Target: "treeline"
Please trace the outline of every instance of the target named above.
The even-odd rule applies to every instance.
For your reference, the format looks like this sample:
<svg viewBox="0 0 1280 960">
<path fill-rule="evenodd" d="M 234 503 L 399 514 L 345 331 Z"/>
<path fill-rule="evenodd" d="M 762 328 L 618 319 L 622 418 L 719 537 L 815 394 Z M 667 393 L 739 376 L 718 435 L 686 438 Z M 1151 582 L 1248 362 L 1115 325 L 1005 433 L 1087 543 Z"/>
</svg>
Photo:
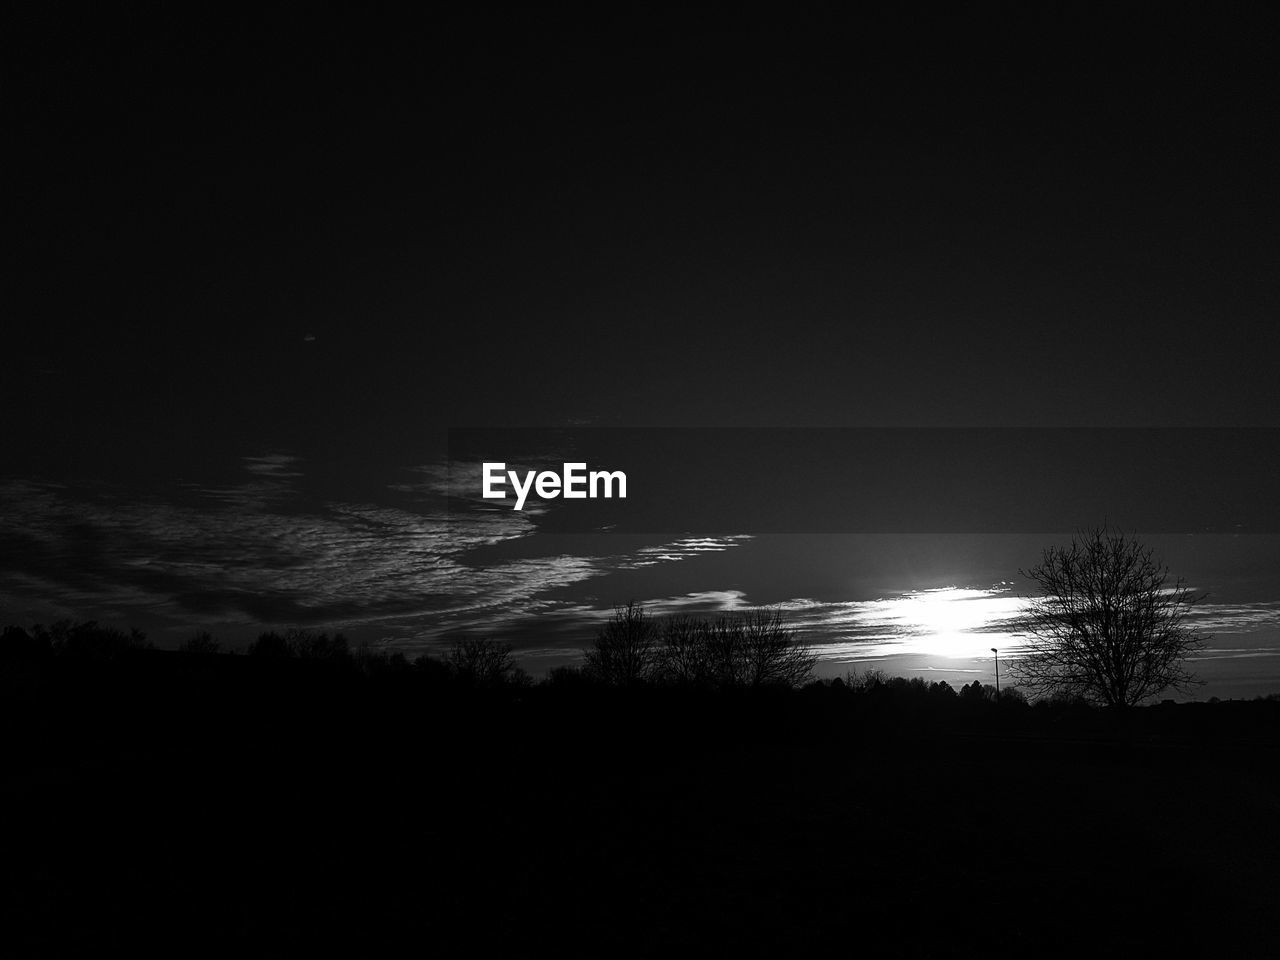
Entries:
<svg viewBox="0 0 1280 960">
<path fill-rule="evenodd" d="M 861 673 L 847 672 L 845 677 L 819 682 L 837 691 L 846 690 L 852 693 L 884 698 L 928 700 L 943 702 L 954 700 L 969 702 L 1000 702 L 1007 705 L 1027 705 L 1027 699 L 1020 689 L 1007 687 L 1001 688 L 975 680 L 962 686 L 958 690 L 945 681 L 928 681 L 920 677 L 889 676 L 880 670 L 874 669 Z M 1052 702 L 1061 705 L 1085 704 L 1076 698 L 1058 698 Z"/>
<path fill-rule="evenodd" d="M 634 602 L 616 608 L 611 619 L 599 629 L 593 647 L 585 652 L 584 676 L 612 686 L 631 686 L 644 683 L 726 688 L 795 687 L 810 679 L 817 655 L 786 625 L 781 611 L 775 608 L 757 608 L 705 619 L 680 614 L 655 620 L 640 605 Z"/>
<path fill-rule="evenodd" d="M 701 619 L 684 615 L 657 619 L 635 602 L 616 608 L 610 619 L 599 628 L 591 646 L 583 652 L 584 666 L 554 669 L 544 681 L 548 686 L 584 685 L 614 687 L 673 686 L 725 689 L 794 688 L 810 680 L 816 656 L 785 623 L 781 610 L 765 608 Z M 264 632 L 248 645 L 244 655 L 255 660 L 298 660 L 326 663 L 371 675 L 416 674 L 437 681 L 489 688 L 534 686 L 531 676 L 514 662 L 511 644 L 489 638 L 458 637 L 438 656 L 423 654 L 411 660 L 402 653 L 378 650 L 366 644 L 353 647 L 342 634 L 296 629 Z M 62 656 L 75 659 L 112 660 L 154 649 L 145 634 L 135 629 L 127 633 L 92 622 L 61 622 L 51 626 L 7 627 L 0 641 L 0 658 Z M 181 653 L 206 657 L 229 653 L 207 632 L 198 632 L 178 647 Z"/>
<path fill-rule="evenodd" d="M 283 632 L 269 631 L 260 634 L 244 651 L 244 657 L 257 662 L 299 661 L 330 666 L 333 670 L 374 676 L 417 675 L 441 682 L 485 686 L 531 686 L 532 678 L 513 662 L 511 645 L 487 639 L 456 638 L 441 656 L 421 655 L 411 661 L 403 653 L 378 650 L 365 643 L 353 647 L 343 634 L 292 629 Z M 0 635 L 0 662 L 58 659 L 80 662 L 115 662 L 159 652 L 143 632 L 134 628 L 127 632 L 91 621 L 82 622 L 62 621 L 49 626 L 38 624 L 32 627 L 7 626 Z M 179 646 L 177 652 L 195 661 L 237 655 L 235 650 L 228 650 L 208 632 L 199 631 Z"/>
<path fill-rule="evenodd" d="M 29 630 L 19 626 L 6 626 L 0 636 L 0 661 L 36 660 L 55 655 L 88 660 L 113 660 L 132 653 L 154 649 L 145 634 L 135 628 L 125 631 L 99 625 L 96 621 L 77 623 L 67 620 L 48 626 L 37 624 Z"/>
<path fill-rule="evenodd" d="M 946 682 L 888 675 L 877 669 L 821 679 L 812 677 L 817 654 L 786 624 L 781 610 L 765 607 L 703 619 L 684 615 L 654 618 L 638 603 L 617 607 L 583 654 L 583 665 L 557 667 L 537 681 L 514 662 L 512 645 L 491 638 L 457 637 L 437 655 L 423 654 L 411 659 L 403 653 L 350 644 L 343 634 L 299 629 L 262 632 L 241 654 L 227 649 L 207 632 L 196 632 L 175 651 L 158 650 L 140 629 L 121 630 L 91 621 L 5 627 L 0 634 L 0 666 L 60 662 L 71 664 L 109 663 L 127 671 L 129 661 L 175 658 L 200 673 L 240 664 L 244 671 L 282 677 L 295 669 L 329 675 L 389 680 L 411 687 L 519 693 L 536 690 L 567 694 L 609 690 L 714 692 L 799 690 L 834 701 L 849 699 L 871 706 L 899 706 L 926 709 L 952 704 L 997 704 L 1004 708 L 1028 707 L 1027 697 L 1016 687 L 997 688 L 976 680 L 957 688 Z M 1036 706 L 1063 709 L 1088 708 L 1084 699 L 1059 696 L 1037 698 Z"/>
<path fill-rule="evenodd" d="M 536 689 L 564 695 L 609 689 L 706 691 L 801 690 L 839 700 L 846 697 L 875 706 L 901 705 L 928 708 L 952 702 L 1026 705 L 1021 691 L 974 682 L 957 689 L 945 682 L 890 676 L 879 670 L 821 679 L 811 677 L 816 654 L 801 642 L 777 609 L 759 609 L 705 619 L 683 616 L 652 618 L 638 603 L 618 607 L 584 652 L 584 665 L 557 667 L 538 682 L 514 662 L 511 645 L 488 638 L 457 638 L 438 656 L 423 654 L 411 659 L 402 653 L 375 649 L 367 644 L 351 645 L 342 634 L 299 629 L 262 632 L 241 654 L 225 649 L 209 632 L 198 632 L 180 645 L 176 655 L 195 669 L 231 666 L 226 659 L 240 660 L 244 669 L 278 676 L 292 663 L 333 676 L 344 675 L 389 681 L 426 690 L 482 690 L 515 694 Z M 58 661 L 121 664 L 138 657 L 174 657 L 174 652 L 158 650 L 139 629 L 124 631 L 92 622 L 63 621 L 49 626 L 7 627 L 0 636 L 0 663 Z M 1065 698 L 1052 703 L 1071 707 Z"/>
</svg>

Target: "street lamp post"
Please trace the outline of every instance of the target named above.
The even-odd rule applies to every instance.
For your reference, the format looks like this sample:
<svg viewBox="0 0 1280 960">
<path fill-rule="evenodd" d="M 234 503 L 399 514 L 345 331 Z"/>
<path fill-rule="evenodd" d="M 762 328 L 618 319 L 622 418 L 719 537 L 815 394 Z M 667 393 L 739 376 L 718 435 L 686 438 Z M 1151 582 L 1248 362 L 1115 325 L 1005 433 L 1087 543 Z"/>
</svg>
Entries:
<svg viewBox="0 0 1280 960">
<path fill-rule="evenodd" d="M 998 652 L 997 648 L 990 648 L 995 657 L 995 675 L 997 700 L 1000 696 L 999 666 L 998 661 Z"/>
</svg>

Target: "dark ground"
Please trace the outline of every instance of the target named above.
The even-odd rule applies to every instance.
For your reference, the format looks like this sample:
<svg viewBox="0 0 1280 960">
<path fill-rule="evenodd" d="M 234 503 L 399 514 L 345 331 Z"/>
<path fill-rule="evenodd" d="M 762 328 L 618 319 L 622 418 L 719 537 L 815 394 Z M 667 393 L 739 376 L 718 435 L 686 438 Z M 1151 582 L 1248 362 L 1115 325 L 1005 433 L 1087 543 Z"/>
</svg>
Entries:
<svg viewBox="0 0 1280 960">
<path fill-rule="evenodd" d="M 3 866 L 9 956 L 133 953 L 370 956 L 412 950 L 429 955 L 640 955 L 766 953 L 791 956 L 1097 953 L 1147 956 L 1180 948 L 1212 955 L 1243 949 L 1258 957 L 1280 946 L 1280 702 L 1152 707 L 1118 719 L 1098 711 L 891 703 L 824 689 L 766 696 L 546 690 L 468 694 L 351 676 L 314 664 L 152 653 L 110 663 L 50 663 L 6 668 Z"/>
</svg>

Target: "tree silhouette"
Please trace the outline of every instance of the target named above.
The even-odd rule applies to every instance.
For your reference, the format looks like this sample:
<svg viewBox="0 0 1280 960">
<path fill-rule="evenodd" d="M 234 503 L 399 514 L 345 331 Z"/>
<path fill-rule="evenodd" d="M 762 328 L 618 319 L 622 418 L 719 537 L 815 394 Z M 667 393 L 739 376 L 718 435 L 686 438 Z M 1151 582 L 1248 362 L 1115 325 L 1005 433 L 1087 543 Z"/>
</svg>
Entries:
<svg viewBox="0 0 1280 960">
<path fill-rule="evenodd" d="M 794 686 L 808 680 L 817 658 L 809 647 L 799 642 L 796 631 L 786 627 L 781 610 L 774 608 L 756 608 L 742 614 L 739 622 L 741 641 L 741 682 L 747 686 Z"/>
<path fill-rule="evenodd" d="M 656 652 L 661 678 L 664 682 L 685 685 L 714 683 L 716 679 L 716 665 L 713 661 L 709 639 L 710 623 L 685 615 L 675 615 L 663 619 L 658 628 L 658 648 Z"/>
<path fill-rule="evenodd" d="M 195 654 L 216 654 L 221 652 L 221 645 L 208 631 L 198 631 L 178 648 L 183 652 Z"/>
<path fill-rule="evenodd" d="M 330 635 L 324 631 L 318 633 L 302 629 L 288 630 L 285 638 L 289 649 L 293 656 L 304 659 L 336 661 L 349 661 L 351 657 L 347 640 L 341 633 Z"/>
<path fill-rule="evenodd" d="M 511 659 L 511 645 L 488 639 L 462 638 L 454 641 L 445 659 L 455 679 L 477 686 L 495 686 L 507 682 L 517 669 Z"/>
<path fill-rule="evenodd" d="M 38 629 L 32 634 L 18 625 L 6 626 L 0 636 L 0 661 L 15 661 L 45 659 L 53 654 L 53 646 L 47 635 L 42 636 Z"/>
<path fill-rule="evenodd" d="M 586 671 L 594 678 L 613 685 L 628 686 L 652 679 L 657 662 L 658 625 L 644 610 L 642 604 L 632 601 L 624 606 L 617 606 L 611 619 L 599 629 L 592 649 L 586 652 Z"/>
<path fill-rule="evenodd" d="M 654 622 L 635 601 L 616 608 L 612 619 L 599 630 L 593 649 L 586 652 L 586 673 L 590 678 L 617 685 L 628 685 L 643 681 L 722 688 L 741 687 L 798 686 L 810 677 L 816 657 L 808 646 L 800 642 L 796 631 L 786 626 L 781 611 L 775 608 L 757 608 L 703 620 L 679 614 Z"/>
<path fill-rule="evenodd" d="M 142 631 L 131 627 L 128 634 L 118 629 L 101 626 L 95 621 L 76 623 L 66 620 L 55 623 L 47 629 L 37 624 L 34 629 L 35 635 L 43 642 L 48 642 L 55 652 L 69 657 L 90 660 L 112 660 L 143 650 L 151 649 L 151 645 Z"/>
<path fill-rule="evenodd" d="M 1168 569 L 1153 558 L 1152 551 L 1133 537 L 1101 528 L 1077 534 L 1069 546 L 1047 548 L 1039 565 L 1021 573 L 1039 585 L 1043 595 L 1033 600 L 1022 624 L 1028 651 L 1012 662 L 1013 678 L 1034 696 L 1076 697 L 1105 705 L 1132 706 L 1167 689 L 1184 690 L 1195 681 L 1185 667 L 1185 659 L 1205 642 L 1184 624 L 1189 611 L 1204 596 L 1194 596 L 1181 579 L 1170 583 Z"/>
<path fill-rule="evenodd" d="M 275 631 L 261 633 L 247 648 L 248 655 L 273 659 L 279 659 L 291 657 L 292 653 L 288 640 Z"/>
<path fill-rule="evenodd" d="M 294 658 L 343 662 L 351 662 L 352 658 L 346 638 L 341 634 L 316 633 L 309 630 L 294 628 L 281 635 L 273 631 L 260 634 L 247 648 L 248 655 L 275 659 Z"/>
</svg>

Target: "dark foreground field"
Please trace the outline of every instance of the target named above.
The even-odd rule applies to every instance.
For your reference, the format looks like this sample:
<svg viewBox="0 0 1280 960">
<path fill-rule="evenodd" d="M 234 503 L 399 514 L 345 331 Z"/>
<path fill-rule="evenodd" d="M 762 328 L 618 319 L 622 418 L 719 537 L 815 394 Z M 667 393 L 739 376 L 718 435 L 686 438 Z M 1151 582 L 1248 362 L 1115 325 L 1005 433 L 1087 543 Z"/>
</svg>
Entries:
<svg viewBox="0 0 1280 960">
<path fill-rule="evenodd" d="M 1118 719 L 1097 711 L 1017 709 L 989 704 L 881 702 L 824 689 L 765 696 L 548 690 L 467 694 L 329 672 L 316 665 L 154 654 L 127 662 L 22 666 L 4 684 L 4 952 L 10 955 L 100 954 L 110 951 L 267 956 L 416 954 L 446 956 L 759 954 L 809 956 L 1096 953 L 1145 957 L 1178 948 L 1213 955 L 1246 948 L 1257 957 L 1280 948 L 1280 702 L 1155 707 Z"/>
</svg>

